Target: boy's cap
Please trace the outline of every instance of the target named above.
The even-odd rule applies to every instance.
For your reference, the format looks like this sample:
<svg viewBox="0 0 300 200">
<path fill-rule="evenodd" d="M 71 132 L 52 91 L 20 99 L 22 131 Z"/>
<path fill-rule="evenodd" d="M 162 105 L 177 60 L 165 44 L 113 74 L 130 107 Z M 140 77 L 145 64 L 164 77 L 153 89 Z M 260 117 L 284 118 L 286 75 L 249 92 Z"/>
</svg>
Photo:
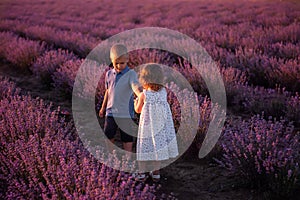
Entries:
<svg viewBox="0 0 300 200">
<path fill-rule="evenodd" d="M 116 59 L 124 55 L 127 55 L 128 53 L 126 46 L 122 44 L 116 44 L 112 46 L 110 50 L 110 58 L 112 59 Z"/>
</svg>

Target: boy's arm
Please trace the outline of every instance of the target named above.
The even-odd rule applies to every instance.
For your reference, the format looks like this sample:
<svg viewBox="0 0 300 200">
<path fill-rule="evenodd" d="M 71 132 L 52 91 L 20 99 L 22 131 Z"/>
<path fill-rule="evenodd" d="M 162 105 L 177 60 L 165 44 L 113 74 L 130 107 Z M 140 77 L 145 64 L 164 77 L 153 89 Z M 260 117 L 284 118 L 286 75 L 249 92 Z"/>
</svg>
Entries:
<svg viewBox="0 0 300 200">
<path fill-rule="evenodd" d="M 102 117 L 100 118 L 104 117 L 106 110 L 108 98 L 108 86 L 107 81 L 109 74 L 110 71 L 107 71 L 105 75 L 105 91 L 103 100 L 101 108 L 99 111 L 99 117 Z"/>
<path fill-rule="evenodd" d="M 141 113 L 143 105 L 144 105 L 145 96 L 144 93 L 140 93 L 139 97 L 134 100 L 134 108 L 136 113 Z"/>
<path fill-rule="evenodd" d="M 99 117 L 103 118 L 105 114 L 107 103 L 108 96 L 107 98 L 107 96 L 108 90 L 105 90 L 104 98 L 102 104 L 101 109 L 99 111 Z"/>
<path fill-rule="evenodd" d="M 136 96 L 140 96 L 140 94 L 141 94 L 143 90 L 140 84 L 138 83 L 140 82 L 136 82 L 132 84 L 132 88 L 134 93 Z"/>
</svg>

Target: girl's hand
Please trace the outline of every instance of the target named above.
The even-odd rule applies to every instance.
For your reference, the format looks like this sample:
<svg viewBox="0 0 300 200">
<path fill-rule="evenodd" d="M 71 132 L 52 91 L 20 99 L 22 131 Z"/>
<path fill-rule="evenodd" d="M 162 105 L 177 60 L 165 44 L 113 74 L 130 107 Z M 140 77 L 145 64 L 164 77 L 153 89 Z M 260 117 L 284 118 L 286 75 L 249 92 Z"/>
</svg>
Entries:
<svg viewBox="0 0 300 200">
<path fill-rule="evenodd" d="M 134 97 L 134 107 L 136 107 L 139 99 L 137 96 L 135 99 Z"/>
<path fill-rule="evenodd" d="M 103 118 L 105 113 L 105 109 L 101 108 L 99 111 L 99 117 L 102 118 Z"/>
<path fill-rule="evenodd" d="M 145 99 L 144 93 L 141 93 L 134 101 L 134 108 L 136 113 L 141 113 L 142 108 L 144 103 L 144 99 Z"/>
</svg>

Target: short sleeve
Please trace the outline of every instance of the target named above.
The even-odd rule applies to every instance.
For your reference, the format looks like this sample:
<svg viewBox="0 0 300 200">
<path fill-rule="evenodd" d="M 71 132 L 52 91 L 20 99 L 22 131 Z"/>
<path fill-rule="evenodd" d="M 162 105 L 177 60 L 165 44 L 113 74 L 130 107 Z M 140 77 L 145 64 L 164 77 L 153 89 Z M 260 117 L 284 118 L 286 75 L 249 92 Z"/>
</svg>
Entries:
<svg viewBox="0 0 300 200">
<path fill-rule="evenodd" d="M 130 85 L 134 93 L 138 94 L 140 92 L 139 89 L 141 85 L 140 84 L 138 80 L 136 72 L 134 70 L 130 70 L 130 77 L 129 82 L 130 80 Z"/>
<path fill-rule="evenodd" d="M 109 71 L 107 71 L 105 75 L 105 88 L 107 91 L 108 87 L 108 81 Z"/>
</svg>

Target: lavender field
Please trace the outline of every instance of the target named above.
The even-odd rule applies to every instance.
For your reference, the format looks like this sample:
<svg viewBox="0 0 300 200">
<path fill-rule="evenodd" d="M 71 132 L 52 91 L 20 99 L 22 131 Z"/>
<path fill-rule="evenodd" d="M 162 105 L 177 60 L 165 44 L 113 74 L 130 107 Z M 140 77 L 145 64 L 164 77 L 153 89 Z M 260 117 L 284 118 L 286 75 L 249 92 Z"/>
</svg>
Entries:
<svg viewBox="0 0 300 200">
<path fill-rule="evenodd" d="M 197 0 L 126 1 L 120 0 L 64 0 L 13 0 L 0 2 L 0 199 L 204 199 L 216 200 L 227 199 L 300 199 L 300 2 L 291 0 L 215 0 L 211 1 Z M 113 169 L 103 164 L 86 149 L 77 132 L 72 115 L 72 94 L 76 75 L 83 61 L 95 47 L 116 34 L 129 30 L 144 27 L 159 27 L 177 31 L 186 35 L 202 45 L 215 62 L 222 76 L 226 91 L 227 113 L 221 136 L 211 152 L 203 160 L 197 157 L 212 118 L 212 110 L 216 105 L 211 99 L 209 90 L 203 78 L 188 60 L 172 53 L 155 49 L 141 49 L 130 52 L 129 67 L 134 68 L 139 65 L 151 62 L 157 62 L 168 66 L 182 74 L 195 92 L 191 95 L 175 84 L 168 85 L 171 91 L 178 90 L 187 103 L 194 94 L 200 106 L 191 112 L 199 112 L 199 124 L 196 135 L 190 147 L 178 160 L 161 170 L 162 179 L 159 184 L 136 182 L 129 173 Z M 176 129 L 180 126 L 185 107 L 182 107 L 174 93 L 169 92 L 168 97 Z M 104 74 L 100 77 L 92 77 L 100 82 L 94 95 L 96 100 L 95 109 L 98 113 L 104 94 Z M 139 34 L 127 40 L 129 47 L 138 41 L 148 43 Z M 205 70 L 202 75 L 214 81 L 214 76 Z M 88 93 L 93 88 L 83 84 L 84 91 Z M 111 162 L 122 166 L 115 158 L 111 157 Z M 189 44 L 182 42 L 183 49 L 188 48 Z M 86 94 L 79 94 L 80 98 L 84 99 Z M 106 71 L 110 67 L 101 65 Z M 103 126 L 103 119 L 99 119 L 99 123 Z M 180 135 L 182 141 L 186 139 L 184 135 Z"/>
</svg>

